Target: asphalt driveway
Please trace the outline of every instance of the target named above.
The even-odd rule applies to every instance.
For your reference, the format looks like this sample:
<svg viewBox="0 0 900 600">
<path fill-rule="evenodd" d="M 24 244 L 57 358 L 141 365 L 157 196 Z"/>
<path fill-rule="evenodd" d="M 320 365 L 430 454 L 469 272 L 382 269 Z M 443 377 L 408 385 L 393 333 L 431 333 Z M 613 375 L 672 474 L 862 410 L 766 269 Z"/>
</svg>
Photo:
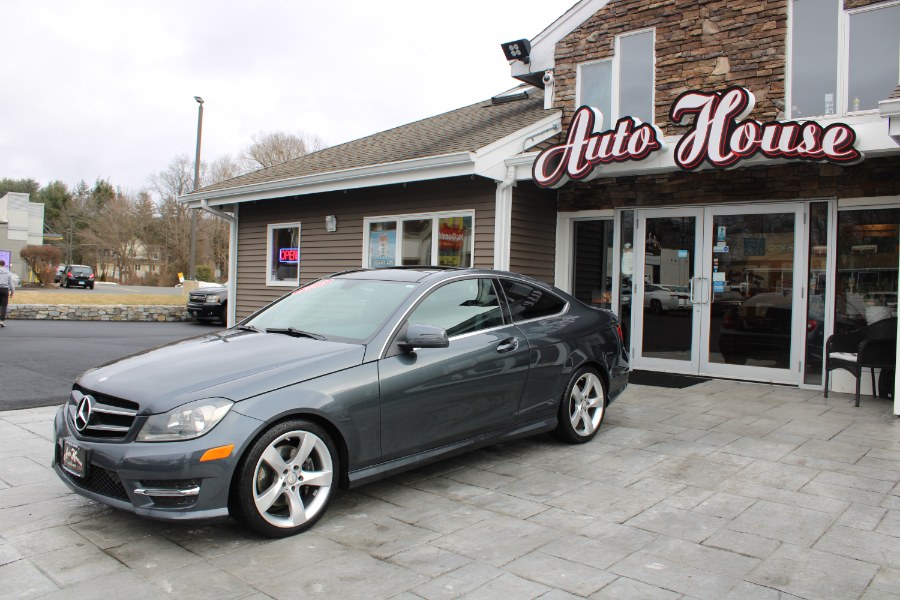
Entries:
<svg viewBox="0 0 900 600">
<path fill-rule="evenodd" d="M 0 329 L 0 410 L 59 405 L 66 400 L 76 377 L 86 370 L 118 358 L 168 343 L 222 329 L 218 326 L 196 322 L 176 322 L 156 323 L 134 322 L 8 320 L 7 327 Z"/>
</svg>

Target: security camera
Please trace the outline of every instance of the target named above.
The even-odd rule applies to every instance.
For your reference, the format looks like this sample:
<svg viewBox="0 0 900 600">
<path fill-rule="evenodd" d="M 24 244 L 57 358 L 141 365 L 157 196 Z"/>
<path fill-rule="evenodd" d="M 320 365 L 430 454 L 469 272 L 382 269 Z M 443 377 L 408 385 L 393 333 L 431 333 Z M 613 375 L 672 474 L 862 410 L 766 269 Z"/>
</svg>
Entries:
<svg viewBox="0 0 900 600">
<path fill-rule="evenodd" d="M 554 80 L 554 76 L 553 71 L 552 69 L 546 69 L 542 79 L 544 84 L 547 85 L 551 84 Z"/>
</svg>

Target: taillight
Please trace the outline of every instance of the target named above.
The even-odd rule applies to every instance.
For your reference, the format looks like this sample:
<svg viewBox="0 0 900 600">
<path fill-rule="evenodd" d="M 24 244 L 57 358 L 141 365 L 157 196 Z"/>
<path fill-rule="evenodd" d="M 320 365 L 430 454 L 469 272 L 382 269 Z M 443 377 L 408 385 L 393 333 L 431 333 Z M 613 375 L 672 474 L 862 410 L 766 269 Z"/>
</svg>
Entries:
<svg viewBox="0 0 900 600">
<path fill-rule="evenodd" d="M 619 337 L 620 341 L 624 346 L 624 337 L 622 328 L 620 324 L 619 323 L 616 327 L 616 331 Z"/>
<path fill-rule="evenodd" d="M 818 323 L 816 320 L 812 319 L 808 319 L 807 324 L 807 333 L 809 333 L 815 331 L 818 327 Z"/>
<path fill-rule="evenodd" d="M 66 275 L 67 279 L 69 277 L 72 277 L 72 272 L 67 272 Z"/>
<path fill-rule="evenodd" d="M 92 272 L 89 276 L 89 279 L 94 279 L 94 275 Z"/>
</svg>

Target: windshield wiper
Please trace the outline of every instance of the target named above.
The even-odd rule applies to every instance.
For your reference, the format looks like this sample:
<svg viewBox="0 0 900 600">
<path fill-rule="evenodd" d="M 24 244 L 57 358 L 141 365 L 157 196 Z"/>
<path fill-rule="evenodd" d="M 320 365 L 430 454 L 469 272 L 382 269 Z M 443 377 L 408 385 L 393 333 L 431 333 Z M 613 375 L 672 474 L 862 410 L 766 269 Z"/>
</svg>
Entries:
<svg viewBox="0 0 900 600">
<path fill-rule="evenodd" d="M 250 325 L 240 325 L 236 327 L 236 329 L 242 331 L 251 331 L 259 333 L 263 331 L 258 328 L 254 326 Z"/>
<path fill-rule="evenodd" d="M 291 327 L 285 328 L 265 328 L 266 333 L 286 334 L 295 337 L 306 337 L 317 340 L 325 340 L 326 338 L 320 335 L 304 331 Z"/>
</svg>

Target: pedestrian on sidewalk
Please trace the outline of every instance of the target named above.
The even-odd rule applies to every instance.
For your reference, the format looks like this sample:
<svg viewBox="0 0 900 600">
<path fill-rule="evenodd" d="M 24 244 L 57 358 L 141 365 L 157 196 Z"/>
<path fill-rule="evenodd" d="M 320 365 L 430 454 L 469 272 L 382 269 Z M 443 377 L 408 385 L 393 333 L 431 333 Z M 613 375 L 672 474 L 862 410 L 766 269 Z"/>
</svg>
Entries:
<svg viewBox="0 0 900 600">
<path fill-rule="evenodd" d="M 15 286 L 12 275 L 7 268 L 4 260 L 0 259 L 0 327 L 5 327 L 5 321 L 9 300 L 13 297 L 15 290 Z"/>
</svg>

